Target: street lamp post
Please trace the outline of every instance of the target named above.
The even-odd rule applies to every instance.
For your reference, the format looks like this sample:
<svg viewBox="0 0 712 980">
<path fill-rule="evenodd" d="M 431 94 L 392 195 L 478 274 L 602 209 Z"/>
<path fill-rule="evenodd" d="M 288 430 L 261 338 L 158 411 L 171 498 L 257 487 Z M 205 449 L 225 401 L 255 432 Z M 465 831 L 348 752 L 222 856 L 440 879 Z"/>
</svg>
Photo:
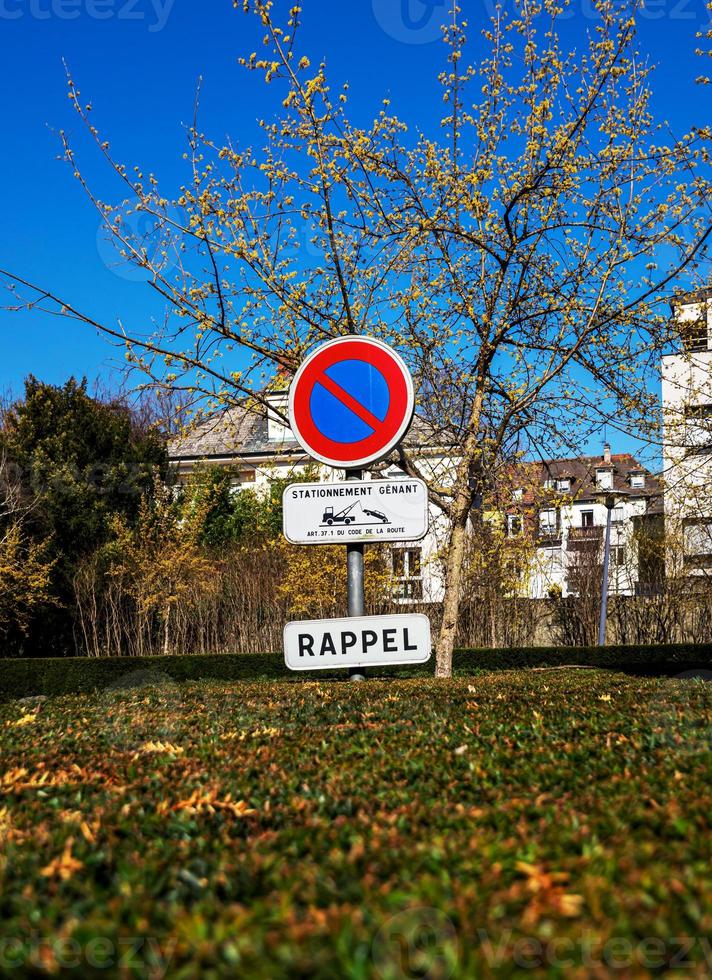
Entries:
<svg viewBox="0 0 712 980">
<path fill-rule="evenodd" d="M 605 646 L 606 636 L 607 604 L 609 582 L 610 560 L 610 545 L 612 518 L 612 511 L 615 505 L 615 495 L 609 492 L 604 499 L 604 504 L 607 510 L 602 581 L 601 604 L 598 638 L 598 646 Z"/>
</svg>

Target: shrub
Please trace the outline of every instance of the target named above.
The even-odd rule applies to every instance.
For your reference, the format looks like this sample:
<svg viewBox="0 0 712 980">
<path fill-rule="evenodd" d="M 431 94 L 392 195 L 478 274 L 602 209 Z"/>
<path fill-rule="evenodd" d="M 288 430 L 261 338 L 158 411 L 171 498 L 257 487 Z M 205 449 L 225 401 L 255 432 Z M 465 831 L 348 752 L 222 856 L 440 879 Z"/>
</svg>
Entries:
<svg viewBox="0 0 712 980">
<path fill-rule="evenodd" d="M 0 700 L 36 695 L 55 695 L 81 693 L 103 688 L 126 676 L 142 670 L 155 670 L 177 682 L 201 679 L 244 681 L 286 679 L 345 678 L 344 670 L 291 673 L 286 667 L 281 653 L 265 654 L 203 654 L 172 656 L 143 656 L 119 658 L 77 657 L 63 658 L 19 658 L 0 661 Z M 494 670 L 575 665 L 663 675 L 712 666 L 712 645 L 670 645 L 650 647 L 614 646 L 602 648 L 537 647 L 506 649 L 463 649 L 455 652 L 454 673 L 465 677 L 483 670 Z M 432 674 L 432 663 L 417 667 L 372 668 L 371 677 L 426 677 Z"/>
</svg>

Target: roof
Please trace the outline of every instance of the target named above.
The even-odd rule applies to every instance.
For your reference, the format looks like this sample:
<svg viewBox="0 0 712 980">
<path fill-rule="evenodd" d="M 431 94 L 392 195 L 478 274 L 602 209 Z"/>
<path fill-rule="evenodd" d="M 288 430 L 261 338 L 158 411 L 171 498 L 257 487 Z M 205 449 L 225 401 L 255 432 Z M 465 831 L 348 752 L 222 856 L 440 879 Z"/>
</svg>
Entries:
<svg viewBox="0 0 712 980">
<path fill-rule="evenodd" d="M 523 491 L 522 503 L 541 506 L 545 480 L 571 479 L 571 490 L 566 494 L 580 503 L 599 501 L 602 490 L 596 483 L 596 470 L 613 470 L 613 491 L 634 499 L 650 498 L 648 513 L 654 513 L 657 507 L 662 511 L 662 488 L 660 480 L 645 467 L 631 453 L 611 454 L 609 463 L 601 456 L 586 456 L 521 463 L 510 476 L 510 487 L 515 487 L 518 480 Z M 645 487 L 641 489 L 630 488 L 630 474 L 643 474 L 645 478 Z"/>
<path fill-rule="evenodd" d="M 169 441 L 168 448 L 169 459 L 176 462 L 183 460 L 188 461 L 233 458 L 238 459 L 254 456 L 304 455 L 304 451 L 288 428 L 283 439 L 269 439 L 267 412 L 263 406 L 242 404 L 227 409 L 197 424 L 183 434 Z M 404 442 L 406 446 L 436 446 L 438 441 L 432 428 L 426 420 L 416 416 Z"/>
<path fill-rule="evenodd" d="M 190 459 L 203 459 L 284 453 L 301 451 L 298 442 L 291 436 L 282 440 L 269 440 L 267 415 L 264 408 L 239 405 L 222 411 L 195 425 L 179 436 L 169 441 L 168 448 L 169 458 L 173 460 Z"/>
</svg>

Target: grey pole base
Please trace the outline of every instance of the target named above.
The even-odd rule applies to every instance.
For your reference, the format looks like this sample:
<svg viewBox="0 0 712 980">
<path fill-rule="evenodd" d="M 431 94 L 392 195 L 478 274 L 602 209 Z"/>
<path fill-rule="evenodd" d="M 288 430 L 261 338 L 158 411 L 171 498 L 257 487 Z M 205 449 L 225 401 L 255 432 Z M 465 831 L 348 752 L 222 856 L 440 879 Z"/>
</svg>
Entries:
<svg viewBox="0 0 712 980">
<path fill-rule="evenodd" d="M 347 544 L 347 610 L 349 616 L 364 616 L 364 544 Z M 359 682 L 366 680 L 365 667 L 355 667 L 349 669 L 349 681 Z M 346 475 L 346 480 L 361 480 L 363 475 L 361 470 L 347 470 Z"/>
</svg>

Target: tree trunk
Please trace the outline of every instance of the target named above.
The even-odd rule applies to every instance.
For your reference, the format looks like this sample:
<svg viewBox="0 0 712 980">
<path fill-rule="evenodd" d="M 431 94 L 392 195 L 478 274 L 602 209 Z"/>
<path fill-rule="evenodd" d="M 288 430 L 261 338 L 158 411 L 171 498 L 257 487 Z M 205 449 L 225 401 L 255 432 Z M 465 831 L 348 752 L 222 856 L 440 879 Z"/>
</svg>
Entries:
<svg viewBox="0 0 712 980">
<path fill-rule="evenodd" d="M 436 677 L 452 677 L 452 657 L 459 619 L 462 574 L 467 536 L 467 527 L 474 494 L 470 479 L 473 465 L 477 462 L 480 490 L 482 482 L 481 476 L 482 464 L 477 442 L 477 436 L 483 404 L 484 372 L 480 364 L 478 388 L 470 415 L 467 434 L 462 449 L 462 457 L 458 467 L 451 516 L 451 527 L 447 557 L 445 565 L 445 593 L 443 603 L 443 617 L 436 650 Z"/>
<path fill-rule="evenodd" d="M 170 613 L 171 609 L 170 605 L 167 605 L 164 616 L 164 647 L 163 651 L 164 655 L 168 655 L 169 651 L 169 631 Z"/>
<path fill-rule="evenodd" d="M 449 540 L 447 557 L 445 565 L 445 592 L 443 604 L 443 619 L 437 643 L 435 677 L 450 677 L 452 673 L 452 657 L 459 619 L 462 571 L 467 535 L 467 522 L 469 514 L 469 493 L 458 495 L 457 511 L 454 517 Z"/>
</svg>

